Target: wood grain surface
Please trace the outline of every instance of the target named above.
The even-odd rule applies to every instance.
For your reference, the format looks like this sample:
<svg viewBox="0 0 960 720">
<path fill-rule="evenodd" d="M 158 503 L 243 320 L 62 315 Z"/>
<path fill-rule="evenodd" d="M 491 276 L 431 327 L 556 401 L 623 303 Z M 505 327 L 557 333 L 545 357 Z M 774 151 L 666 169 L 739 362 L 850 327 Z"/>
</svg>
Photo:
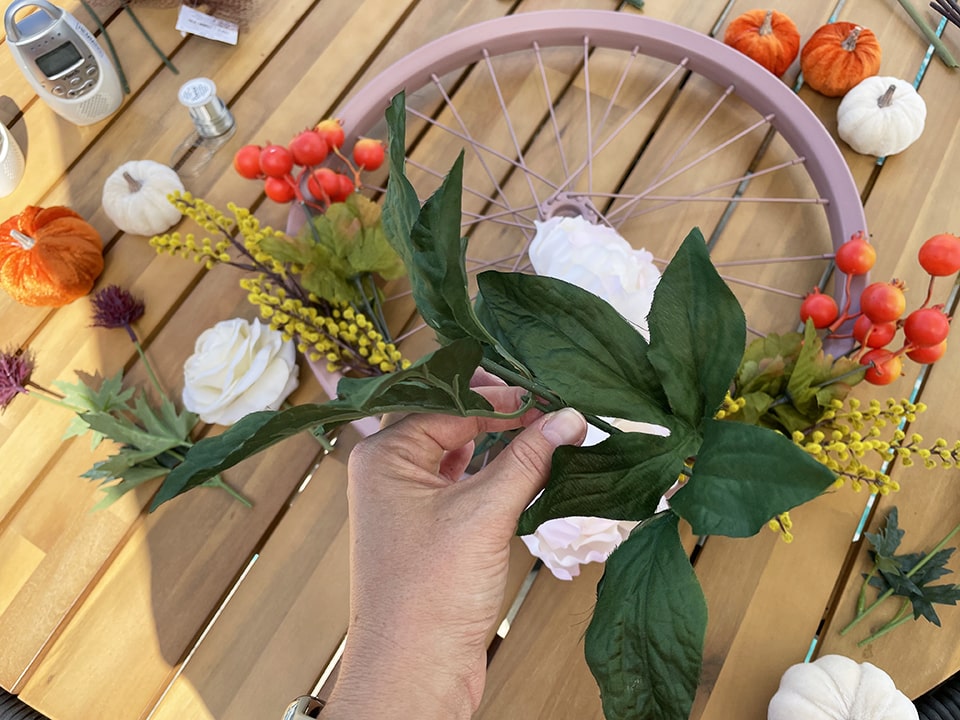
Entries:
<svg viewBox="0 0 960 720">
<path fill-rule="evenodd" d="M 311 436 L 297 437 L 227 472 L 226 481 L 255 502 L 249 511 L 216 489 L 201 489 L 147 514 L 156 483 L 142 486 L 105 511 L 90 512 L 101 491 L 79 476 L 109 450 L 90 451 L 87 438 L 60 439 L 71 418 L 60 408 L 19 396 L 0 417 L 0 684 L 55 720 L 132 719 L 248 720 L 279 717 L 288 700 L 315 688 L 340 647 L 348 624 L 348 536 L 344 462 L 358 435 L 347 429 L 329 456 Z M 615 0 L 287 0 L 259 14 L 234 48 L 175 31 L 176 10 L 137 6 L 137 14 L 180 73 L 166 69 L 124 12 L 101 10 L 132 89 L 118 113 L 83 129 L 64 121 L 35 96 L 8 52 L 0 51 L 0 115 L 27 155 L 26 175 L 14 194 L 0 199 L 0 220 L 31 205 L 68 205 L 89 220 L 104 238 L 106 267 L 97 287 L 118 283 L 145 297 L 147 310 L 136 327 L 163 385 L 176 397 L 182 388 L 182 365 L 200 331 L 227 317 L 255 317 L 232 268 L 204 269 L 180 259 L 156 255 L 145 238 L 118 232 L 101 208 L 102 183 L 117 165 L 136 158 L 171 163 L 193 126 L 175 94 L 185 79 L 209 76 L 236 118 L 237 132 L 186 185 L 191 192 L 223 208 L 228 201 L 253 209 L 264 223 L 284 227 L 288 209 L 264 199 L 258 184 L 240 178 L 230 169 L 233 152 L 245 143 L 281 142 L 332 113 L 388 65 L 434 38 L 484 20 L 545 9 L 582 8 L 638 13 Z M 838 630 L 851 619 L 867 552 L 854 538 L 867 498 L 843 487 L 793 512 L 796 541 L 786 545 L 768 530 L 743 540 L 683 536 L 708 600 L 709 620 L 701 681 L 691 717 L 704 720 L 761 719 L 783 671 L 809 654 L 838 652 L 879 665 L 910 695 L 917 696 L 960 669 L 960 610 L 942 609 L 942 629 L 918 622 L 861 649 L 855 643 L 890 615 L 841 638 Z M 571 583 L 537 572 L 518 539 L 513 549 L 505 617 L 522 587 L 523 601 L 492 645 L 486 693 L 477 717 L 486 720 L 589 720 L 602 718 L 599 693 L 583 659 L 583 640 L 603 567 L 590 565 Z M 919 87 L 928 104 L 927 129 L 916 145 L 880 165 L 839 143 L 863 200 L 879 260 L 873 276 L 904 278 L 914 301 L 926 286 L 915 253 L 927 236 L 960 228 L 960 205 L 956 201 L 960 147 L 958 76 L 933 58 Z M 719 88 L 640 56 L 629 92 L 615 95 L 621 61 L 596 49 L 588 79 L 577 56 L 548 53 L 545 71 L 563 138 L 583 136 L 586 87 L 595 108 L 615 96 L 609 122 L 628 117 L 633 99 L 667 80 L 645 115 L 601 155 L 594 170 L 597 185 L 640 184 L 658 175 L 716 96 Z M 145 383 L 145 370 L 124 332 L 91 328 L 87 299 L 56 309 L 23 307 L 0 294 L 0 347 L 34 352 L 37 383 L 74 382 L 78 372 L 111 375 L 124 368 L 130 385 Z M 753 203 L 717 202 L 641 216 L 624 226 L 625 235 L 641 245 L 646 237 L 682 238 L 694 222 L 718 237 L 716 260 L 761 253 L 771 244 L 801 252 L 824 252 L 822 213 L 800 206 L 772 215 Z M 454 101 L 477 139 L 513 157 L 514 132 L 530 163 L 552 173 L 558 169 L 545 114 L 531 100 L 544 92 L 534 67 L 494 60 L 514 126 L 508 127 L 488 92 L 488 73 L 481 63 L 458 71 Z M 775 7 L 793 17 L 804 38 L 832 18 L 870 26 L 883 46 L 882 74 L 914 79 L 928 45 L 895 0 L 778 0 Z M 866 527 L 876 529 L 891 506 L 898 506 L 910 550 L 926 549 L 959 521 L 957 471 L 892 467 L 902 491 L 880 500 Z M 711 166 L 664 186 L 663 193 L 681 192 L 783 161 L 792 151 L 776 140 L 766 147 L 762 126 L 716 158 Z M 960 438 L 954 410 L 960 357 L 955 346 L 922 380 L 916 392 L 930 407 L 910 429 L 928 437 Z M 646 0 L 641 14 L 721 37 L 730 18 L 754 6 L 745 0 Z M 766 331 L 791 329 L 796 297 L 778 300 L 733 283 L 753 327 Z M 463 142 L 411 118 L 412 160 L 435 168 L 451 161 Z M 471 229 L 470 257 L 491 259 L 522 248 L 523 235 L 489 221 Z M 694 158 L 740 128 L 751 110 L 734 97 L 679 159 Z M 505 164 L 488 173 L 470 167 L 467 211 L 480 211 L 499 182 L 510 193 L 526 182 Z M 747 197 L 777 197 L 806 182 L 801 171 L 754 178 Z M 820 272 L 769 267 L 761 279 L 800 295 Z M 801 87 L 798 94 L 835 138 L 837 101 Z M 884 390 L 858 388 L 858 397 L 908 396 L 919 370 L 911 363 L 904 378 Z M 293 403 L 323 401 L 324 392 L 304 364 Z M 395 327 L 417 327 L 411 301 L 397 300 L 389 308 Z M 429 332 L 416 332 L 402 346 L 412 358 L 436 346 Z M 416 101 L 451 127 L 458 121 L 428 91 Z M 424 195 L 439 180 L 411 166 L 411 178 Z M 61 3 L 90 28 L 94 26 L 79 1 Z M 957 28 L 947 27 L 943 41 L 960 53 Z M 952 282 L 942 281 L 935 300 L 946 302 Z M 792 87 L 800 74 L 796 63 L 783 78 Z M 201 423 L 197 437 L 223 431 Z"/>
</svg>

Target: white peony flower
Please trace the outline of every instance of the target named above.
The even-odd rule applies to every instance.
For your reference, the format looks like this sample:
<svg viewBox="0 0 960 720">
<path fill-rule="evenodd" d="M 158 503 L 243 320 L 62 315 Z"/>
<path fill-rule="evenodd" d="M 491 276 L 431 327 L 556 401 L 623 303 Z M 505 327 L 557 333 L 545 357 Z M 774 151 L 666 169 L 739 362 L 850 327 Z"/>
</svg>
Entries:
<svg viewBox="0 0 960 720">
<path fill-rule="evenodd" d="M 197 337 L 193 355 L 184 362 L 184 387 L 182 397 L 185 408 L 198 414 L 203 421 L 225 425 L 233 424 L 251 412 L 277 408 L 298 385 L 298 372 L 294 343 L 282 340 L 282 334 L 257 320 L 250 322 L 238 318 L 220 322 Z"/>
<path fill-rule="evenodd" d="M 620 521 L 591 517 L 570 517 L 550 520 L 540 525 L 533 535 L 521 536 L 532 554 L 540 559 L 559 580 L 570 580 L 579 574 L 581 564 L 592 562 L 603 562 L 639 523 L 630 521 Z"/>
<path fill-rule="evenodd" d="M 554 217 L 544 222 L 536 222 L 537 231 L 529 249 L 531 262 L 537 274 L 567 281 L 604 299 L 637 328 L 648 341 L 649 333 L 646 320 L 660 274 L 653 262 L 653 255 L 645 250 L 636 250 L 611 227 L 591 223 L 578 216 L 574 217 Z"/>
</svg>

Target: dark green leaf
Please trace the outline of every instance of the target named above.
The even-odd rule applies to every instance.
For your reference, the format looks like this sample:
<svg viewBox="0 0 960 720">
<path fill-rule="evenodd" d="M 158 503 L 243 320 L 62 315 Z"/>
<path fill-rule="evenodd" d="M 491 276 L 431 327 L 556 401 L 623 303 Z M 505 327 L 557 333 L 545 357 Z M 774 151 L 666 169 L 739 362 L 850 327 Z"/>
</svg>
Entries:
<svg viewBox="0 0 960 720">
<path fill-rule="evenodd" d="M 955 585 L 938 585 L 936 586 L 924 586 L 920 597 L 914 596 L 910 598 L 915 620 L 922 616 L 930 622 L 939 627 L 941 623 L 939 617 L 932 604 L 956 605 L 960 597 L 960 589 Z"/>
<path fill-rule="evenodd" d="M 473 412 L 489 412 L 493 409 L 482 396 L 470 390 L 469 382 L 481 359 L 481 347 L 475 340 L 464 338 L 439 349 L 426 358 L 405 370 L 365 379 L 343 378 L 338 385 L 338 398 L 370 416 L 384 412 L 383 407 L 416 406 L 419 411 L 431 410 L 464 415 Z"/>
<path fill-rule="evenodd" d="M 484 272 L 478 278 L 482 317 L 492 333 L 506 350 L 528 368 L 538 381 L 556 393 L 566 402 L 585 412 L 649 422 L 671 427 L 676 424 L 654 370 L 647 360 L 648 346 L 642 335 L 607 303 L 594 295 L 571 284 L 554 278 L 514 273 Z"/>
<path fill-rule="evenodd" d="M 695 428 L 702 419 L 712 417 L 722 402 L 740 363 L 745 344 L 745 319 L 740 305 L 712 264 L 703 237 L 698 229 L 693 229 L 665 270 L 657 286 L 648 319 L 650 334 L 649 359 L 656 371 L 674 413 Z"/>
<path fill-rule="evenodd" d="M 637 9 L 642 9 L 644 6 L 644 0 L 626 0 L 627 4 Z"/>
<path fill-rule="evenodd" d="M 411 231 L 420 211 L 420 202 L 415 190 L 405 175 L 405 122 L 406 118 L 405 93 L 401 91 L 395 95 L 386 111 L 386 117 L 388 128 L 388 153 L 389 181 L 383 207 L 382 222 L 388 240 L 402 257 L 408 245 Z"/>
<path fill-rule="evenodd" d="M 864 532 L 864 536 L 873 547 L 879 557 L 892 558 L 899 546 L 906 532 L 898 527 L 898 508 L 893 505 L 887 515 L 884 527 L 880 528 L 877 533 Z"/>
<path fill-rule="evenodd" d="M 133 425 L 128 421 L 123 421 L 105 413 L 99 412 L 83 413 L 82 417 L 92 429 L 121 444 L 131 446 L 139 450 L 150 452 L 155 455 L 178 446 L 183 443 L 183 439 L 160 435 L 156 435 Z"/>
<path fill-rule="evenodd" d="M 764 428 L 726 421 L 708 420 L 703 424 L 704 439 L 688 482 L 671 498 L 671 507 L 692 525 L 694 534 L 717 534 L 735 537 L 743 537 L 755 534 L 774 516 L 812 499 L 829 487 L 836 480 L 834 473 L 779 433 Z"/>
<path fill-rule="evenodd" d="M 585 653 L 588 664 L 600 687 L 606 720 L 677 720 L 688 717 L 699 679 L 707 613 L 702 591 L 679 538 L 676 515 L 665 513 L 642 524 L 608 559 L 604 576 L 598 588 L 598 600 L 585 638 Z"/>
<path fill-rule="evenodd" d="M 661 496 L 678 479 L 685 459 L 696 444 L 676 434 L 666 437 L 629 432 L 612 435 L 597 445 L 586 447 L 560 446 L 553 454 L 550 482 L 541 496 L 520 518 L 518 534 L 532 534 L 540 524 L 550 519 L 572 516 L 602 517 L 620 520 L 643 520 L 654 514 Z"/>
</svg>

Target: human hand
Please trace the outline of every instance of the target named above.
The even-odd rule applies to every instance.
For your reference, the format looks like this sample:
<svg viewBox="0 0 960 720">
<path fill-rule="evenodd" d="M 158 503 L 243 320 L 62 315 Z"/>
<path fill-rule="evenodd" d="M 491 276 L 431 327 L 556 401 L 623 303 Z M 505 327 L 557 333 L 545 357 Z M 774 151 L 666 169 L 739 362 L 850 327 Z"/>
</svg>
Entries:
<svg viewBox="0 0 960 720">
<path fill-rule="evenodd" d="M 554 447 L 582 442 L 587 424 L 576 410 L 565 409 L 546 416 L 533 409 L 517 419 L 463 418 L 438 415 L 410 415 L 357 445 L 350 457 L 348 492 L 351 528 L 351 621 L 340 674 L 323 718 L 361 720 L 368 718 L 416 718 L 420 720 L 468 718 L 479 705 L 485 680 L 487 634 L 501 611 L 508 567 L 509 547 L 520 514 L 547 482 Z M 460 479 L 472 456 L 474 438 L 481 433 L 503 431 L 526 427 L 497 458 L 475 475 Z M 500 412 L 511 412 L 521 407 L 523 389 L 489 385 L 475 388 Z"/>
</svg>

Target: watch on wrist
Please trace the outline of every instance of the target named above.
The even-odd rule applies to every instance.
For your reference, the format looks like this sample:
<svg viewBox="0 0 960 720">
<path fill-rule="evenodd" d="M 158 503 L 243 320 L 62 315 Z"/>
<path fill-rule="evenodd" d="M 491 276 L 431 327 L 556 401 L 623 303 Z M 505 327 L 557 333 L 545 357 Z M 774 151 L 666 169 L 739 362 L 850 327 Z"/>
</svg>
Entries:
<svg viewBox="0 0 960 720">
<path fill-rule="evenodd" d="M 319 717 L 320 711 L 325 707 L 325 701 L 309 695 L 299 697 L 295 700 L 287 707 L 282 720 L 306 720 Z"/>
</svg>

